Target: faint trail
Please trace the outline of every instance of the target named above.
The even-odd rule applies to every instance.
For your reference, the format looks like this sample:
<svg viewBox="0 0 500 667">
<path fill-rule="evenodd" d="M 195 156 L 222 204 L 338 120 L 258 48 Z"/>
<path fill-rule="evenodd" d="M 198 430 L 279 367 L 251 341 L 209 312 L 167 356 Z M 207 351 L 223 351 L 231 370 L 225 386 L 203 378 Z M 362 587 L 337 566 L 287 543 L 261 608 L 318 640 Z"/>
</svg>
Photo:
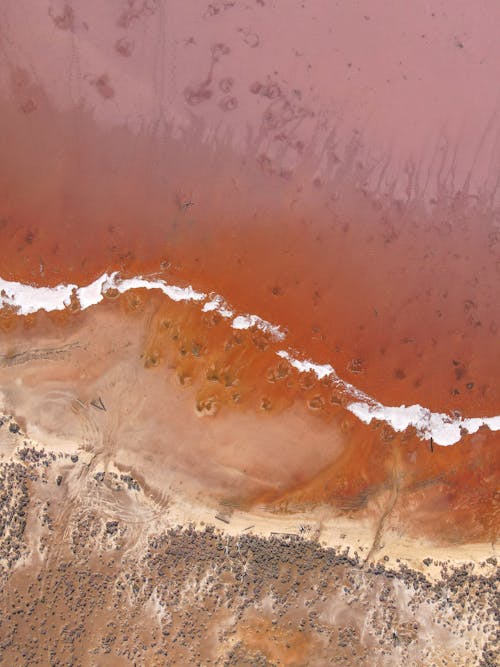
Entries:
<svg viewBox="0 0 500 667">
<path fill-rule="evenodd" d="M 37 348 L 15 353 L 2 355 L 0 357 L 0 367 L 10 367 L 27 363 L 36 360 L 43 360 L 66 359 L 69 353 L 75 349 L 81 348 L 79 341 L 73 343 L 53 348 Z"/>
<path fill-rule="evenodd" d="M 391 497 L 387 506 L 383 512 L 379 520 L 372 545 L 365 559 L 365 564 L 369 561 L 376 552 L 380 550 L 381 546 L 381 540 L 386 520 L 392 512 L 398 499 L 399 493 L 399 479 L 395 477 Z"/>
</svg>

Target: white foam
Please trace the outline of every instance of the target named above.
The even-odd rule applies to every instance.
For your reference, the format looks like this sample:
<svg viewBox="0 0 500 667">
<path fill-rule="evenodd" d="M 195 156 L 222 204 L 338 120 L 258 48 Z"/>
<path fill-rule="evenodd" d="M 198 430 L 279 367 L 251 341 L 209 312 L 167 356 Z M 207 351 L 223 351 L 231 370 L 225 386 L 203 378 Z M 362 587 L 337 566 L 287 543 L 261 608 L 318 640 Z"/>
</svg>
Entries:
<svg viewBox="0 0 500 667">
<path fill-rule="evenodd" d="M 76 294 L 80 304 L 80 308 L 84 310 L 102 301 L 103 297 L 103 286 L 108 283 L 110 277 L 106 273 L 87 286 L 81 287 L 76 290 Z"/>
<path fill-rule="evenodd" d="M 52 288 L 27 285 L 17 282 L 0 279 L 0 307 L 9 306 L 15 308 L 20 315 L 26 315 L 43 310 L 47 312 L 61 310 L 70 305 L 72 295 L 76 296 L 82 311 L 102 301 L 107 290 L 114 289 L 121 293 L 137 288 L 156 289 L 160 290 L 173 301 L 199 301 L 207 298 L 205 293 L 195 291 L 191 286 L 181 287 L 170 285 L 159 279 L 152 280 L 141 277 L 136 277 L 129 279 L 119 279 L 117 272 L 110 274 L 105 273 L 90 284 L 82 287 L 71 284 L 61 284 Z"/>
<path fill-rule="evenodd" d="M 57 310 L 63 310 L 70 302 L 71 293 L 78 287 L 75 285 L 59 285 L 53 288 L 43 287 L 35 287 L 17 282 L 13 281 L 7 281 L 0 278 L 0 307 L 10 306 L 14 308 L 21 314 L 25 315 L 34 313 L 40 310 L 52 311 Z"/>
<path fill-rule="evenodd" d="M 370 424 L 373 419 L 386 422 L 394 431 L 401 432 L 412 426 L 416 429 L 418 435 L 423 439 L 432 439 L 436 444 L 445 446 L 454 444 L 460 440 L 462 436 L 461 426 L 464 429 L 462 420 L 454 420 L 448 415 L 441 413 L 433 413 L 429 410 L 417 404 L 409 406 L 402 405 L 398 407 L 386 406 L 379 403 L 368 405 L 370 404 L 360 402 L 348 404 L 347 409 L 358 417 L 362 422 Z M 475 430 L 484 424 L 484 420 L 478 420 L 480 423 Z"/>
<path fill-rule="evenodd" d="M 269 334 L 277 340 L 283 340 L 285 337 L 285 333 L 281 330 L 279 326 L 274 325 L 267 321 L 255 315 L 244 314 L 246 315 L 240 315 L 234 318 L 232 324 L 231 323 L 232 328 L 241 330 L 255 327 Z"/>
<path fill-rule="evenodd" d="M 453 417 L 443 413 L 434 413 L 419 405 L 392 407 L 384 406 L 380 403 L 372 404 L 357 402 L 351 404 L 346 407 L 362 421 L 368 424 L 374 419 L 386 422 L 396 431 L 402 431 L 411 426 L 415 428 L 419 436 L 423 439 L 432 439 L 434 443 L 444 446 L 453 445 L 460 441 L 464 433 L 474 434 L 484 425 L 492 431 L 500 431 L 500 417 L 470 418 Z"/>
<path fill-rule="evenodd" d="M 336 375 L 333 367 L 329 364 L 317 364 L 308 360 L 302 361 L 293 357 L 285 350 L 281 350 L 276 353 L 277 355 L 286 360 L 301 373 L 313 372 L 320 380 L 326 377 Z"/>
<path fill-rule="evenodd" d="M 460 441 L 464 432 L 471 434 L 477 432 L 483 425 L 494 431 L 500 430 L 500 416 L 480 418 L 467 418 L 455 417 L 442 413 L 435 413 L 417 404 L 409 406 L 385 406 L 360 390 L 339 378 L 331 364 L 317 364 L 311 361 L 298 359 L 285 350 L 279 350 L 276 355 L 285 359 L 301 373 L 313 372 L 320 380 L 329 376 L 349 397 L 359 399 L 347 405 L 347 409 L 364 423 L 369 424 L 375 419 L 387 423 L 395 432 L 402 432 L 413 426 L 421 439 L 432 439 L 437 445 L 446 446 L 452 445 Z"/>
<path fill-rule="evenodd" d="M 206 294 L 201 292 L 197 292 L 190 286 L 183 288 L 177 286 L 169 285 L 162 280 L 151 280 L 139 277 L 121 280 L 116 278 L 117 273 L 112 275 L 111 286 L 115 288 L 121 293 L 127 292 L 132 289 L 142 288 L 149 289 L 159 289 L 168 297 L 175 302 L 184 301 L 199 301 L 206 298 Z"/>
<path fill-rule="evenodd" d="M 230 308 L 225 300 L 219 295 L 214 295 L 212 294 L 208 296 L 210 300 L 204 303 L 201 311 L 206 312 L 217 311 L 222 317 L 227 318 L 232 318 L 234 315 L 234 311 Z"/>
<path fill-rule="evenodd" d="M 483 419 L 485 425 L 493 431 L 496 431 L 500 430 L 500 415 L 488 418 Z"/>
</svg>

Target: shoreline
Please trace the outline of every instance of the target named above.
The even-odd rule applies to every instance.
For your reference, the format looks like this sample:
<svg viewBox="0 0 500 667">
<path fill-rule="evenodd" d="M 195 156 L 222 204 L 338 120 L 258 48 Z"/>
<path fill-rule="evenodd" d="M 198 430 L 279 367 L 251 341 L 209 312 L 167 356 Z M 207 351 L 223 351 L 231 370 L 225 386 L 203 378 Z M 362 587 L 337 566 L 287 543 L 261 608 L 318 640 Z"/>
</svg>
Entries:
<svg viewBox="0 0 500 667">
<path fill-rule="evenodd" d="M 173 302 L 193 302 L 202 304 L 202 313 L 217 313 L 223 318 L 229 320 L 231 329 L 240 330 L 254 329 L 260 330 L 274 341 L 285 341 L 286 335 L 279 326 L 252 314 L 236 314 L 223 297 L 194 290 L 191 285 L 184 287 L 168 284 L 162 279 L 150 279 L 139 276 L 121 279 L 117 271 L 110 274 L 105 273 L 88 285 L 79 287 L 72 284 L 60 284 L 54 287 L 37 287 L 0 279 L 0 311 L 7 306 L 17 309 L 16 314 L 23 316 L 43 311 L 47 313 L 76 307 L 82 311 L 97 305 L 116 292 L 117 296 L 133 290 L 158 290 Z M 319 380 L 328 379 L 348 401 L 345 407 L 359 420 L 369 425 L 374 420 L 384 422 L 396 432 L 404 432 L 410 427 L 415 429 L 417 435 L 421 440 L 430 441 L 432 445 L 449 446 L 458 443 L 465 434 L 473 434 L 485 426 L 492 432 L 500 431 L 500 415 L 489 417 L 465 417 L 436 412 L 417 404 L 412 405 L 386 406 L 353 385 L 340 378 L 331 364 L 321 364 L 308 360 L 299 359 L 290 353 L 289 349 L 280 349 L 274 353 L 300 373 L 306 374 L 313 373 Z"/>
</svg>

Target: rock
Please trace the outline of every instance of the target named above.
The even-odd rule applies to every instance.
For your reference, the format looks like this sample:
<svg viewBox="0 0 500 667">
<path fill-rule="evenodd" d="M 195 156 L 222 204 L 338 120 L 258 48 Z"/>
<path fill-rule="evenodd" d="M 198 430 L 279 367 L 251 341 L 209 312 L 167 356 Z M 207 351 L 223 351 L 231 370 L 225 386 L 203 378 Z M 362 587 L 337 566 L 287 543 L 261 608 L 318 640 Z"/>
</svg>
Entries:
<svg viewBox="0 0 500 667">
<path fill-rule="evenodd" d="M 118 530 L 118 521 L 110 521 L 106 522 L 106 533 L 110 535 L 111 535 L 115 534 Z"/>
</svg>

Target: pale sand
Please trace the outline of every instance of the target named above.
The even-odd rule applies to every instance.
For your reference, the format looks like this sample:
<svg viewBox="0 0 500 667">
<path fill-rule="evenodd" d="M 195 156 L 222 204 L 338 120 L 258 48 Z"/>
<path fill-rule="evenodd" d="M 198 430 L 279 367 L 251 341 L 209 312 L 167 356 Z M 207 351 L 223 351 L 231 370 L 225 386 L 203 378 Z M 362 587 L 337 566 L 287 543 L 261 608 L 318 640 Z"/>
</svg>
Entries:
<svg viewBox="0 0 500 667">
<path fill-rule="evenodd" d="M 89 477 L 96 471 L 119 475 L 128 474 L 138 479 L 146 479 L 139 503 L 133 505 L 120 514 L 120 519 L 131 524 L 144 521 L 159 531 L 190 525 L 199 530 L 212 525 L 219 532 L 235 537 L 247 533 L 266 538 L 273 536 L 298 536 L 352 555 L 357 554 L 364 561 L 372 546 L 375 537 L 372 519 L 350 519 L 344 516 L 333 516 L 332 508 L 327 506 L 317 507 L 305 512 L 276 514 L 263 508 L 248 512 L 226 505 L 222 505 L 213 497 L 206 495 L 202 504 L 200 494 L 191 494 L 192 480 L 184 473 L 170 473 L 173 483 L 158 494 L 158 490 L 149 485 L 136 453 L 120 450 L 118 457 L 101 457 L 67 440 L 59 439 L 48 433 L 46 439 L 41 442 L 22 434 L 11 434 L 5 427 L 0 434 L 0 458 L 2 462 L 18 460 L 18 451 L 28 446 L 42 452 L 53 452 L 58 456 L 70 457 L 76 455 L 86 469 L 84 477 Z M 495 568 L 484 561 L 497 553 L 493 544 L 463 544 L 440 547 L 424 539 L 414 540 L 394 531 L 385 530 L 381 547 L 373 555 L 369 562 L 383 562 L 389 567 L 396 567 L 396 563 L 403 562 L 414 570 L 423 571 L 432 578 L 440 576 L 439 562 L 451 562 L 455 565 L 474 562 L 479 572 L 490 576 Z M 72 473 L 66 482 L 71 486 L 78 486 L 78 477 Z M 435 563 L 424 567 L 422 561 L 430 557 Z M 2 414 L 6 424 L 12 421 L 10 414 Z M 96 507 L 101 511 L 105 512 L 105 507 Z M 75 490 L 75 500 L 79 492 Z"/>
<path fill-rule="evenodd" d="M 140 464 L 137 452 L 105 457 L 54 435 L 48 448 L 19 432 L 10 432 L 15 422 L 8 415 L 0 429 L 0 483 L 2 490 L 2 530 L 0 572 L 5 623 L 0 623 L 0 641 L 10 664 L 28 656 L 31 664 L 47 664 L 49 657 L 76 661 L 85 666 L 133 664 L 169 665 L 188 664 L 242 664 L 329 665 L 332 653 L 346 665 L 426 665 L 468 667 L 494 664 L 494 604 L 496 560 L 477 561 L 487 554 L 480 544 L 438 550 L 420 540 L 412 541 L 383 532 L 381 546 L 367 564 L 363 562 L 376 537 L 373 522 L 332 516 L 331 507 L 316 508 L 309 513 L 276 515 L 259 509 L 246 512 L 219 503 L 206 493 L 204 503 L 187 473 L 172 473 L 170 487 L 165 475 L 162 494 L 126 464 Z M 15 530 L 22 515 L 26 516 L 25 531 Z M 24 493 L 28 505 L 25 512 L 19 502 Z"/>
</svg>

